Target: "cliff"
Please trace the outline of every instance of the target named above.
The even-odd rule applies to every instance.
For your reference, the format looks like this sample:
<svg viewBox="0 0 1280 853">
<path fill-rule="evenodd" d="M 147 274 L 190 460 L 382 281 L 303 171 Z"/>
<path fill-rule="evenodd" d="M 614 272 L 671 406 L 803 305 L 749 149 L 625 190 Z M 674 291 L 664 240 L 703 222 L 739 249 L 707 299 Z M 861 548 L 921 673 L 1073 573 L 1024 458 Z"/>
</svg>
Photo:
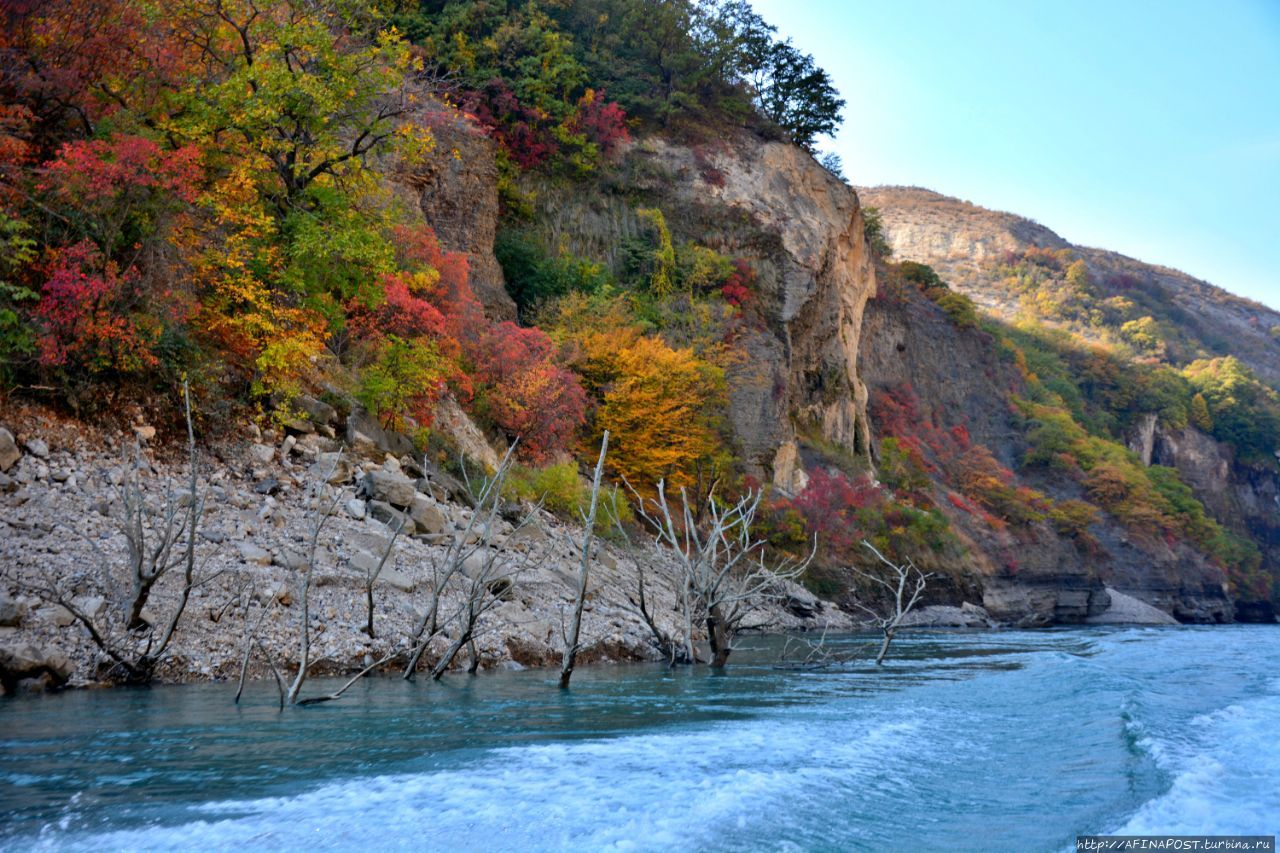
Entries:
<svg viewBox="0 0 1280 853">
<path fill-rule="evenodd" d="M 746 329 L 737 344 L 744 356 L 729 369 L 730 418 L 738 447 L 749 472 L 791 491 L 803 486 L 797 440 L 805 429 L 855 454 L 866 455 L 870 442 L 865 390 L 857 374 L 863 307 L 877 285 L 856 194 L 798 147 L 738 133 L 713 146 L 689 146 L 652 136 L 629 146 L 609 176 L 592 184 L 537 183 L 535 224 L 545 244 L 612 265 L 618 244 L 640 232 L 636 209 L 650 205 L 662 210 L 675 238 L 692 239 L 723 254 L 747 261 L 756 273 L 755 289 L 763 320 L 762 327 Z"/>
</svg>

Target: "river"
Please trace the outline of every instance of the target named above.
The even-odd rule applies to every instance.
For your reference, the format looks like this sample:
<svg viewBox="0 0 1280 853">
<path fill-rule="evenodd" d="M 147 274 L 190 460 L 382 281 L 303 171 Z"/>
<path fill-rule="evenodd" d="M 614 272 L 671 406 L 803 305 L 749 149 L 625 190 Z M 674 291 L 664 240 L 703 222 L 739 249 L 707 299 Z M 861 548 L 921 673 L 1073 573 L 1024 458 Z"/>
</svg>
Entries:
<svg viewBox="0 0 1280 853">
<path fill-rule="evenodd" d="M 271 683 L 254 683 L 238 708 L 227 684 L 66 693 L 0 701 L 0 849 L 431 850 L 1065 850 L 1083 833 L 1280 834 L 1280 626 L 919 633 L 900 637 L 883 669 L 856 663 L 816 670 L 781 669 L 779 638 L 752 638 L 724 673 L 641 665 L 580 668 L 569 692 L 558 691 L 550 671 L 496 672 L 414 684 L 391 678 L 367 679 L 340 702 L 279 712 Z M 837 651 L 871 653 L 868 638 L 842 637 L 830 642 Z"/>
</svg>

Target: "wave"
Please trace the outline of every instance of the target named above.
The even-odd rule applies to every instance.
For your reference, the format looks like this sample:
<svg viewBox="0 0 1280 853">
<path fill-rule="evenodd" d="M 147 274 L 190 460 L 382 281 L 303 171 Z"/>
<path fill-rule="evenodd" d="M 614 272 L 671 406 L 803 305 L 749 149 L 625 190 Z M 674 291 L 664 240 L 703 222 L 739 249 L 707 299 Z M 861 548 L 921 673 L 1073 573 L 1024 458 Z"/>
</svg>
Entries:
<svg viewBox="0 0 1280 853">
<path fill-rule="evenodd" d="M 1179 736 L 1156 736 L 1136 722 L 1129 730 L 1135 734 L 1137 745 L 1151 755 L 1158 767 L 1171 778 L 1168 790 L 1143 804 L 1114 834 L 1237 834 L 1280 835 L 1280 755 L 1275 736 L 1280 730 L 1280 681 L 1271 683 L 1269 694 L 1194 718 Z"/>
<path fill-rule="evenodd" d="M 336 849 L 548 850 L 553 849 L 640 850 L 709 848 L 738 833 L 750 845 L 750 826 L 785 815 L 788 798 L 863 784 L 921 749 L 921 719 L 861 724 L 823 713 L 793 718 L 770 717 L 742 726 L 715 725 L 684 732 L 495 749 L 479 762 L 462 768 L 341 780 L 300 795 L 207 803 L 189 808 L 186 821 L 99 833 L 75 830 L 73 817 L 44 829 L 36 849 L 186 850 L 197 837 L 202 849 Z"/>
</svg>

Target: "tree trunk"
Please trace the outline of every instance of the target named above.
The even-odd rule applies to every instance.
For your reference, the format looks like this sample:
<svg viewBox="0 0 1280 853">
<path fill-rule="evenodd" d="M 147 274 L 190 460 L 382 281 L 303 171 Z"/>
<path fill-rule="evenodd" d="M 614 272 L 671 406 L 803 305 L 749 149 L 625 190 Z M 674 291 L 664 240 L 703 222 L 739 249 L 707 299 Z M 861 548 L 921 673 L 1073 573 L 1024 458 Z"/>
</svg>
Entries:
<svg viewBox="0 0 1280 853">
<path fill-rule="evenodd" d="M 876 666 L 881 666 L 886 655 L 894 635 L 894 629 L 885 629 L 883 641 L 875 661 Z"/>
<path fill-rule="evenodd" d="M 706 623 L 709 641 L 712 653 L 712 666 L 716 668 L 723 668 L 726 664 L 732 649 L 728 630 L 718 604 L 711 608 Z"/>
<path fill-rule="evenodd" d="M 587 591 L 591 558 L 591 546 L 603 469 L 607 451 L 609 432 L 605 430 L 603 436 L 597 465 L 595 469 L 592 490 L 584 535 L 581 565 L 575 607 L 569 631 L 566 637 L 559 683 L 560 688 L 565 689 L 569 687 L 578 654 L 582 617 Z"/>
</svg>

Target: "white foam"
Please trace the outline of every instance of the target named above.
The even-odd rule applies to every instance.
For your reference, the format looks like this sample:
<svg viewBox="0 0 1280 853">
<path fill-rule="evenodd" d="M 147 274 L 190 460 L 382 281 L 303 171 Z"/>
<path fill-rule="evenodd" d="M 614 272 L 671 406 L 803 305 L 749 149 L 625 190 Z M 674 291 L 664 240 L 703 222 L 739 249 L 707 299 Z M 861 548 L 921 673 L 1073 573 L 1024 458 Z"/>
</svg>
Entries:
<svg viewBox="0 0 1280 853">
<path fill-rule="evenodd" d="M 495 750 L 466 768 L 343 780 L 297 796 L 210 803 L 194 808 L 187 823 L 100 833 L 67 833 L 48 826 L 40 842 L 47 849 L 142 850 L 188 849 L 197 837 L 201 849 L 350 849 L 543 850 L 550 849 L 643 850 L 696 848 L 758 825 L 775 825 L 790 797 L 859 784 L 924 748 L 917 736 L 921 721 L 862 723 L 805 715 L 803 719 L 767 718 L 743 723 L 711 725 L 685 732 L 547 744 Z"/>
<path fill-rule="evenodd" d="M 1280 696 L 1270 695 L 1230 706 L 1193 720 L 1184 739 L 1144 737 L 1138 743 L 1150 753 L 1159 767 L 1173 777 L 1169 791 L 1145 803 L 1125 825 L 1114 831 L 1118 834 L 1280 834 L 1280 751 L 1276 739 L 1280 729 Z"/>
</svg>

